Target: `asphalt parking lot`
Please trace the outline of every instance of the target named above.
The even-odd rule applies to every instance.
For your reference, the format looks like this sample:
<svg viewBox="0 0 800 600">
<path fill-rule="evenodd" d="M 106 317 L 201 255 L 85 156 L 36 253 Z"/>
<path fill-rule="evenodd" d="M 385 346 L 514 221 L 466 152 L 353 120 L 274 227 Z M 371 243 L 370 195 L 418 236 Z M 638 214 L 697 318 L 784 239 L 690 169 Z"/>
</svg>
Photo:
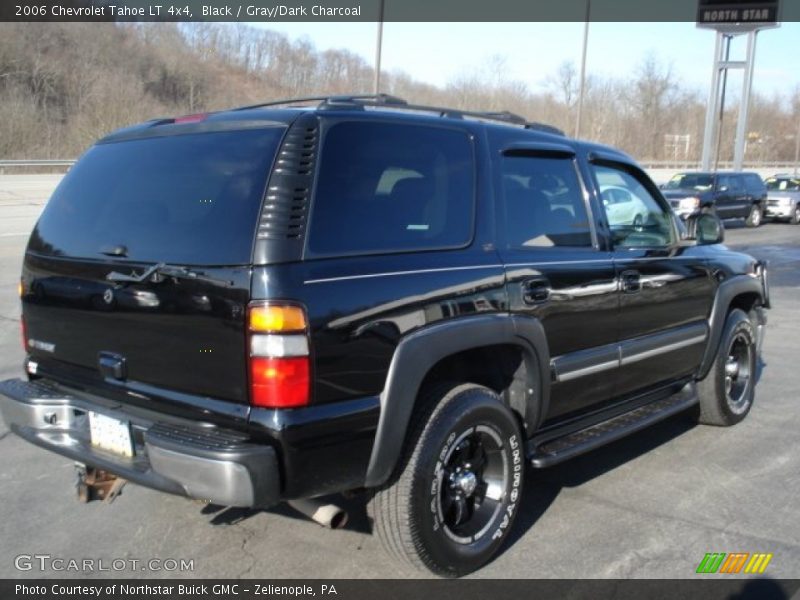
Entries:
<svg viewBox="0 0 800 600">
<path fill-rule="evenodd" d="M 523 507 L 506 548 L 497 559 L 474 576 L 496 578 L 690 578 L 706 552 L 768 552 L 774 555 L 765 575 L 776 578 L 800 577 L 800 476 L 799 397 L 795 379 L 800 348 L 800 227 L 771 223 L 753 231 L 738 223 L 727 223 L 727 244 L 770 261 L 773 303 L 764 348 L 764 366 L 753 411 L 741 425 L 727 429 L 696 426 L 684 414 L 592 453 L 546 471 L 529 471 Z M 107 566 L 115 559 L 193 559 L 194 571 L 180 573 L 126 569 L 118 576 L 260 577 L 264 578 L 405 577 L 382 553 L 358 501 L 352 501 L 352 522 L 345 530 L 327 531 L 284 507 L 268 511 L 220 510 L 129 484 L 115 503 L 82 505 L 76 499 L 72 462 L 33 447 L 11 434 L 0 419 L 0 577 L 110 577 L 110 572 L 21 571 L 15 568 L 16 556 L 38 554 L 67 559 L 103 559 Z M 17 281 L 27 235 L 58 177 L 48 176 L 0 176 L 0 379 L 22 376 Z"/>
</svg>

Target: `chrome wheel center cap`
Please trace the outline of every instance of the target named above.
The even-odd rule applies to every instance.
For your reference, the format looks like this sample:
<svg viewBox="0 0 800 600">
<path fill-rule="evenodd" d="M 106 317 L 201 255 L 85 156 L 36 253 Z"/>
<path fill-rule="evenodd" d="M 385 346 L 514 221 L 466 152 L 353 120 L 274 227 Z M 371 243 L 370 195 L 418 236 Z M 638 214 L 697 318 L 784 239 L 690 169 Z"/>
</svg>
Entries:
<svg viewBox="0 0 800 600">
<path fill-rule="evenodd" d="M 725 368 L 725 372 L 728 377 L 734 378 L 738 376 L 739 370 L 739 364 L 736 359 L 731 357 L 726 361 Z"/>
<path fill-rule="evenodd" d="M 454 483 L 467 496 L 471 496 L 476 489 L 478 481 L 476 475 L 470 471 L 463 471 L 456 476 Z"/>
</svg>

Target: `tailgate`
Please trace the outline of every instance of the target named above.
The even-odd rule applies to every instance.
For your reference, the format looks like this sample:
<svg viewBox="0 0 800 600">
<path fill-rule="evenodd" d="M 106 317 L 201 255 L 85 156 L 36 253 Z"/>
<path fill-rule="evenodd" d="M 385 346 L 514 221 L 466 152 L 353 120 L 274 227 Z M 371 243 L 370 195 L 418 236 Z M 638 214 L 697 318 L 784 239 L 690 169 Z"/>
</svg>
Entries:
<svg viewBox="0 0 800 600">
<path fill-rule="evenodd" d="M 70 170 L 52 196 L 32 234 L 26 254 L 23 273 L 23 315 L 27 325 L 28 350 L 35 359 L 79 367 L 82 376 L 103 376 L 106 384 L 128 385 L 129 395 L 148 386 L 184 393 L 243 403 L 248 401 L 245 322 L 255 230 L 268 176 L 285 127 L 271 125 L 232 129 L 236 124 L 210 122 L 200 132 L 188 126 L 155 127 L 151 136 L 148 132 L 98 143 Z M 171 273 L 149 272 L 156 265 L 171 269 Z"/>
<path fill-rule="evenodd" d="M 249 270 L 242 268 L 206 268 L 202 272 L 219 280 L 234 282 L 228 285 L 168 277 L 157 283 L 113 284 L 104 278 L 111 269 L 119 271 L 124 267 L 78 261 L 68 261 L 31 256 L 26 259 L 23 309 L 28 339 L 28 350 L 34 358 L 57 360 L 70 365 L 96 370 L 97 374 L 122 382 L 130 380 L 193 394 L 247 403 L 244 320 L 249 286 Z M 120 374 L 112 372 L 114 362 L 122 363 Z"/>
</svg>

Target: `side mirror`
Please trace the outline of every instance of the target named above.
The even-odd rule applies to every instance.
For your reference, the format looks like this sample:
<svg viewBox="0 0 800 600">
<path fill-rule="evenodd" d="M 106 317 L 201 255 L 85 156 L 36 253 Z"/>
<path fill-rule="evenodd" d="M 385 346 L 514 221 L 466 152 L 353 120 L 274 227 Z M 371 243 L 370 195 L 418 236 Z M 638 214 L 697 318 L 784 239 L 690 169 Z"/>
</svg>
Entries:
<svg viewBox="0 0 800 600">
<path fill-rule="evenodd" d="M 687 232 L 684 239 L 696 241 L 698 245 L 710 245 L 724 242 L 724 226 L 721 220 L 715 215 L 707 213 L 697 213 L 689 216 L 686 220 L 685 224 Z"/>
</svg>

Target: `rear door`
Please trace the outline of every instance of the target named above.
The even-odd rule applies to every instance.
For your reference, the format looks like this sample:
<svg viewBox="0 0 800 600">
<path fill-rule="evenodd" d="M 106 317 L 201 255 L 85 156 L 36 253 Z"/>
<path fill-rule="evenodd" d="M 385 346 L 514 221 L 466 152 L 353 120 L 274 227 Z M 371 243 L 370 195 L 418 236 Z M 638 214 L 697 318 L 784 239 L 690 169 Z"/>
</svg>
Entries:
<svg viewBox="0 0 800 600">
<path fill-rule="evenodd" d="M 618 301 L 613 263 L 610 253 L 599 250 L 589 207 L 589 199 L 570 148 L 509 143 L 501 146 L 496 170 L 496 195 L 498 199 L 499 249 L 505 270 L 511 312 L 538 318 L 544 326 L 552 360 L 553 374 L 549 420 L 565 418 L 612 397 L 615 387 L 617 306 Z"/>
<path fill-rule="evenodd" d="M 284 128 L 275 126 L 233 130 L 223 123 L 218 131 L 212 122 L 199 134 L 197 128 L 174 126 L 171 134 L 129 138 L 96 145 L 71 169 L 51 198 L 31 237 L 25 258 L 23 313 L 27 326 L 28 348 L 41 373 L 116 385 L 134 395 L 187 394 L 238 402 L 247 402 L 244 326 L 245 309 L 249 296 L 250 266 L 254 234 L 269 171 Z M 156 272 L 141 281 L 112 281 L 110 273 L 138 276 L 159 263 L 186 268 L 186 276 L 161 276 Z"/>
</svg>

